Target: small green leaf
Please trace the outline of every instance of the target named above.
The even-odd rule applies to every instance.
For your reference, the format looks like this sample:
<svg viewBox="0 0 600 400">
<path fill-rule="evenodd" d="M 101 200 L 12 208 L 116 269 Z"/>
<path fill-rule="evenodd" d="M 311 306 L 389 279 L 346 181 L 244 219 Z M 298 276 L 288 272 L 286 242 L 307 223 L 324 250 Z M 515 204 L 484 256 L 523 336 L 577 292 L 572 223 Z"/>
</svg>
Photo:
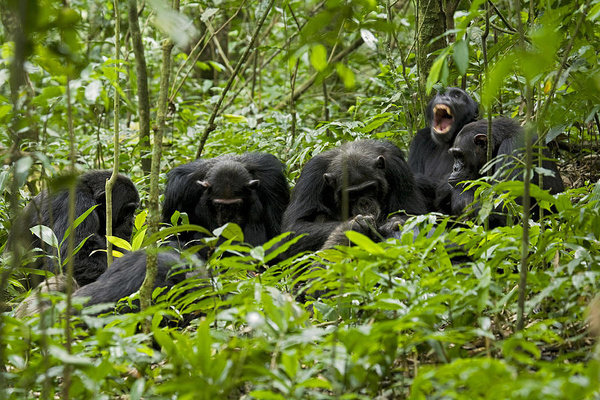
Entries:
<svg viewBox="0 0 600 400">
<path fill-rule="evenodd" d="M 316 70 L 320 72 L 326 69 L 327 65 L 327 52 L 324 46 L 320 44 L 314 46 L 311 50 L 310 55 L 310 61 L 313 66 Z"/>
<path fill-rule="evenodd" d="M 132 241 L 132 246 L 131 246 L 133 251 L 140 249 L 144 240 L 147 229 L 148 228 L 142 228 L 144 229 L 138 231 L 135 235 Z"/>
<path fill-rule="evenodd" d="M 246 123 L 247 121 L 246 117 L 238 115 L 230 114 L 223 114 L 223 117 L 230 122 L 237 123 Z"/>
<path fill-rule="evenodd" d="M 106 237 L 108 241 L 109 242 L 115 246 L 119 247 L 126 250 L 131 251 L 132 247 L 130 243 L 123 239 L 115 236 L 109 236 L 107 235 Z"/>
<path fill-rule="evenodd" d="M 139 230 L 140 230 L 145 222 L 148 214 L 148 210 L 143 210 L 136 216 L 134 224 L 136 229 Z"/>
<path fill-rule="evenodd" d="M 338 74 L 344 83 L 344 85 L 347 89 L 351 89 L 354 88 L 355 84 L 355 78 L 354 74 L 351 69 L 342 63 L 337 63 L 336 66 L 336 70 Z"/>
<path fill-rule="evenodd" d="M 77 228 L 87 217 L 98 205 L 94 205 L 87 210 L 76 219 L 73 224 L 74 228 Z M 61 241 L 61 246 L 69 236 L 71 233 L 72 229 L 70 226 L 66 231 Z"/>
</svg>

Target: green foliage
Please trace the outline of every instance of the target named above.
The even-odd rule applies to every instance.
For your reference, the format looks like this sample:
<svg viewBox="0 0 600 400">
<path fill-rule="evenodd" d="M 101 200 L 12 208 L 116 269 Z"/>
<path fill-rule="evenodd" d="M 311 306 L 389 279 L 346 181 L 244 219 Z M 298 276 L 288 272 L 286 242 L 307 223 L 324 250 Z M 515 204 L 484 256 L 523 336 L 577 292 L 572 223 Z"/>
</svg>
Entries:
<svg viewBox="0 0 600 400">
<path fill-rule="evenodd" d="M 190 399 L 203 398 L 307 399 L 599 398 L 600 379 L 597 302 L 589 305 L 600 289 L 600 181 L 593 175 L 565 193 L 551 195 L 532 184 L 531 192 L 545 212 L 541 222 L 530 222 L 524 330 L 515 330 L 523 227 L 517 197 L 523 194 L 522 182 L 470 182 L 479 204 L 478 214 L 458 219 L 435 215 L 415 216 L 402 225 L 396 239 L 377 242 L 352 231 L 346 234 L 354 245 L 301 255 L 273 264 L 294 241 L 287 232 L 255 249 L 240 243 L 244 232 L 232 223 L 211 232 L 189 223 L 188 215 L 176 213 L 158 233 L 146 234 L 146 209 L 137 214 L 132 240 L 107 239 L 126 251 L 168 242 L 177 232 L 194 231 L 213 236 L 205 241 L 210 255 L 206 261 L 186 258 L 197 270 L 170 291 L 157 289 L 153 294 L 154 305 L 143 313 L 119 314 L 111 304 L 85 308 L 74 298 L 71 349 L 66 351 L 64 329 L 65 295 L 41 295 L 51 306 L 32 318 L 16 319 L 12 310 L 0 315 L 1 398 L 60 398 L 65 368 L 72 368 L 70 398 Z M 345 141 L 367 138 L 389 139 L 405 150 L 417 129 L 425 125 L 423 112 L 432 91 L 446 85 L 463 86 L 490 112 L 522 119 L 526 113 L 525 87 L 531 87 L 534 107 L 530 110 L 540 137 L 582 147 L 582 155 L 596 155 L 600 105 L 600 2 L 523 2 L 520 13 L 506 2 L 494 2 L 486 44 L 487 67 L 483 59 L 486 1 L 459 4 L 451 28 L 440 39 L 448 44 L 437 52 L 430 72 L 417 69 L 415 41 L 418 25 L 413 2 L 338 1 L 293 1 L 277 4 L 262 30 L 255 53 L 234 81 L 206 145 L 204 157 L 258 150 L 273 153 L 285 162 L 292 187 L 308 159 Z M 66 3 L 38 0 L 3 4 L 0 55 L 0 222 L 0 243 L 5 243 L 13 218 L 10 197 L 30 199 L 43 188 L 65 185 L 50 178 L 67 170 L 69 117 L 74 125 L 78 169 L 110 168 L 114 91 L 120 96 L 121 170 L 131 176 L 145 201 L 148 180 L 141 171 L 134 57 L 130 47 L 125 8 L 121 9 L 123 59 L 118 80 L 114 67 L 114 13 L 112 1 L 78 0 Z M 192 159 L 207 121 L 267 2 L 210 1 L 182 2 L 179 14 L 165 7 L 168 2 L 150 1 L 139 12 L 148 67 L 151 117 L 155 119 L 162 44 L 167 36 L 176 41 L 161 176 L 162 184 L 169 169 Z M 18 4 L 28 4 L 23 31 L 26 85 L 11 93 L 11 68 L 16 57 L 13 20 Z M 8 258 L 3 256 L 0 273 L 8 282 L 9 307 L 23 297 L 22 271 L 10 271 Z M 512 223 L 486 232 L 482 222 L 500 205 L 509 215 Z M 580 166 L 586 158 L 562 152 L 561 167 Z M 47 228 L 33 227 L 45 243 L 58 247 L 58 240 Z M 116 310 L 136 305 L 138 293 L 121 300 Z M 292 80 L 302 93 L 289 105 Z M 140 333 L 141 322 L 152 320 L 151 334 Z M 68 115 L 66 81 L 70 81 L 72 113 Z M 419 74 L 427 76 L 425 88 L 419 88 Z M 335 57 L 357 43 L 363 43 L 342 57 Z"/>
</svg>

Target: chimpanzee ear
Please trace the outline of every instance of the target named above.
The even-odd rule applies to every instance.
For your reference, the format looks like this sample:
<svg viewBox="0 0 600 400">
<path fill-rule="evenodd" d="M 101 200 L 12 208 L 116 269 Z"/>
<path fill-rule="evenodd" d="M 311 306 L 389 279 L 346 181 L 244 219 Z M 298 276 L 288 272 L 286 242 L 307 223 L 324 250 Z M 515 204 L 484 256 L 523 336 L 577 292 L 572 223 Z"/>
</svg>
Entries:
<svg viewBox="0 0 600 400">
<path fill-rule="evenodd" d="M 474 138 L 474 143 L 478 146 L 483 147 L 487 147 L 487 135 L 485 134 L 476 134 Z"/>
<path fill-rule="evenodd" d="M 256 179 L 252 179 L 254 180 L 250 180 L 247 184 L 248 188 L 253 189 L 257 189 L 260 185 L 260 180 Z"/>
<path fill-rule="evenodd" d="M 375 164 L 375 168 L 380 169 L 385 169 L 386 165 L 386 163 L 385 159 L 383 155 L 379 155 L 376 160 Z"/>
<path fill-rule="evenodd" d="M 333 173 L 324 173 L 323 176 L 324 179 L 326 184 L 331 187 L 334 188 L 335 188 L 336 183 L 335 180 L 335 174 Z"/>
<path fill-rule="evenodd" d="M 196 183 L 201 186 L 205 188 L 209 188 L 211 186 L 209 182 L 204 180 L 197 180 Z"/>
</svg>

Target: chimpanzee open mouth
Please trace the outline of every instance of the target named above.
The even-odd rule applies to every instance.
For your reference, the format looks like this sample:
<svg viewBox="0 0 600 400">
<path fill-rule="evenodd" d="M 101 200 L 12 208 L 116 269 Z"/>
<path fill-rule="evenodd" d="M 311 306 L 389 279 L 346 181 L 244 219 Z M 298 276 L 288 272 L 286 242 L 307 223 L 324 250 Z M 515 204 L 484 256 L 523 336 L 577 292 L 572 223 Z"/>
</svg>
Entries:
<svg viewBox="0 0 600 400">
<path fill-rule="evenodd" d="M 444 134 L 449 132 L 453 124 L 454 120 L 450 107 L 444 104 L 436 104 L 433 109 L 433 128 L 435 132 L 440 134 Z"/>
</svg>

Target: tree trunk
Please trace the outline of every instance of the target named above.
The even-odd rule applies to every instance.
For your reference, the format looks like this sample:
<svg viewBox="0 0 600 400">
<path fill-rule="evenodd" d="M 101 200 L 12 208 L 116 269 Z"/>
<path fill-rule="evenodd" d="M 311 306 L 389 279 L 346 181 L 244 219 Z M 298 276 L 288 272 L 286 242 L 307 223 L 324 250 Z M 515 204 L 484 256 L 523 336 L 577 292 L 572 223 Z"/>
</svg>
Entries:
<svg viewBox="0 0 600 400">
<path fill-rule="evenodd" d="M 446 38 L 440 38 L 431 43 L 433 39 L 443 34 L 446 30 L 447 19 L 443 7 L 442 0 L 417 0 L 417 29 L 416 33 L 417 51 L 417 64 L 419 76 L 419 95 L 421 99 L 421 104 L 426 104 L 425 93 L 426 82 L 432 64 L 435 59 L 432 53 L 447 46 L 447 42 Z M 447 10 L 452 12 L 451 16 L 455 10 Z"/>
<path fill-rule="evenodd" d="M 142 169 L 145 175 L 150 173 L 151 167 L 150 135 L 149 98 L 148 86 L 147 69 L 142 39 L 138 19 L 137 0 L 129 0 L 128 5 L 129 26 L 135 59 L 137 82 L 137 89 L 139 121 L 139 146 L 141 157 Z"/>
</svg>

